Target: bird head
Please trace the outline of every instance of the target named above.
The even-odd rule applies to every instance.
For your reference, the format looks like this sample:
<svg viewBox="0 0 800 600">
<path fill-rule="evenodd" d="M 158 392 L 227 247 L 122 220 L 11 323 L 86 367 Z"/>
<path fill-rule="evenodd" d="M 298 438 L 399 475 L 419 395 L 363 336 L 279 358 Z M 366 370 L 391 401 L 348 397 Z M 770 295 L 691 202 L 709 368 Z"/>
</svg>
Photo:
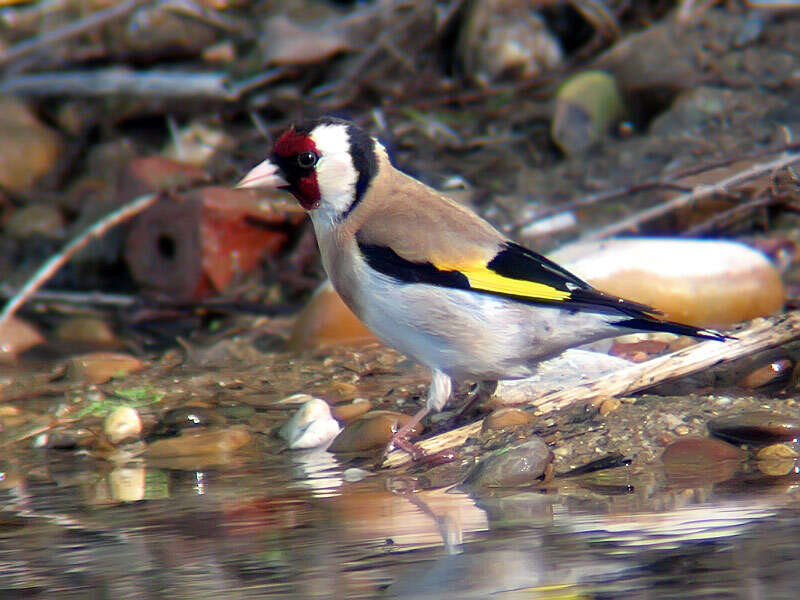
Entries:
<svg viewBox="0 0 800 600">
<path fill-rule="evenodd" d="M 332 218 L 340 218 L 352 210 L 367 190 L 377 171 L 376 141 L 349 121 L 328 117 L 324 117 L 291 127 L 276 140 L 270 157 L 253 168 L 238 184 L 237 188 L 285 189 L 292 193 L 301 205 L 308 211 L 320 210 L 330 214 Z"/>
</svg>

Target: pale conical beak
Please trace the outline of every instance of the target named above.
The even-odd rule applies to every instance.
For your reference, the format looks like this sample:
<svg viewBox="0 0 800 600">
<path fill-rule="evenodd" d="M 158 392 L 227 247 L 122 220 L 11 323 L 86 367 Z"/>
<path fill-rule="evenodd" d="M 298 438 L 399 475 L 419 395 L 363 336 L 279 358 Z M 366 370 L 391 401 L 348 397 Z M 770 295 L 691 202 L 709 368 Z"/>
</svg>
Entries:
<svg viewBox="0 0 800 600">
<path fill-rule="evenodd" d="M 255 167 L 250 171 L 240 180 L 236 186 L 237 189 L 242 188 L 257 188 L 276 189 L 289 184 L 279 173 L 279 169 L 271 160 L 267 159 Z"/>
</svg>

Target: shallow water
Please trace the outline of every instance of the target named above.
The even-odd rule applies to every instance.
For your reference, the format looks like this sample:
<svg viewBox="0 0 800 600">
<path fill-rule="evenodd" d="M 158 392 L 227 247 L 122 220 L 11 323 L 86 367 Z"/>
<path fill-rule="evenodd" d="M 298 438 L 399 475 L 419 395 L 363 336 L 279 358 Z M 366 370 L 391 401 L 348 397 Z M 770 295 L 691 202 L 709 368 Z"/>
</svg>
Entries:
<svg viewBox="0 0 800 600">
<path fill-rule="evenodd" d="M 264 454 L 205 469 L 158 469 L 139 463 L 116 469 L 87 457 L 42 450 L 3 464 L 0 523 L 0 588 L 4 598 L 401 598 L 795 598 L 800 554 L 796 473 L 777 478 L 745 473 L 727 483 L 680 489 L 666 482 L 657 469 L 633 470 L 624 467 L 579 478 L 566 478 L 546 489 L 532 488 L 471 497 L 461 491 L 444 489 L 403 493 L 405 480 L 374 473 L 357 482 L 345 481 L 358 474 L 324 452 Z"/>
</svg>

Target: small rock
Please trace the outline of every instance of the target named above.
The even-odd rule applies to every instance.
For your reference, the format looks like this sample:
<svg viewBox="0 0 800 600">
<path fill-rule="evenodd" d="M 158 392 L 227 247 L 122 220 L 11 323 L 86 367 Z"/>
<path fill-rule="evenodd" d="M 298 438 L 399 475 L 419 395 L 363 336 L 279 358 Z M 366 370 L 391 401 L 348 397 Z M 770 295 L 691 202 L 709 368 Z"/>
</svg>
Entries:
<svg viewBox="0 0 800 600">
<path fill-rule="evenodd" d="M 742 443 L 760 445 L 800 439 L 800 422 L 795 418 L 778 413 L 767 411 L 749 411 L 737 414 L 721 416 L 709 421 L 707 426 L 711 434 L 719 438 L 736 443 Z"/>
<path fill-rule="evenodd" d="M 7 362 L 12 362 L 21 354 L 31 348 L 44 342 L 44 337 L 40 334 L 36 328 L 21 319 L 12 316 L 0 325 L 0 363 Z"/>
<path fill-rule="evenodd" d="M 231 145 L 232 141 L 223 130 L 212 128 L 199 121 L 194 121 L 174 133 L 169 145 L 165 148 L 163 155 L 176 161 L 199 167 L 204 166 L 219 149 Z"/>
<path fill-rule="evenodd" d="M 110 325 L 105 321 L 101 319 L 90 317 L 75 317 L 67 320 L 58 325 L 54 333 L 55 337 L 63 342 L 83 344 L 88 344 L 98 346 L 113 346 L 118 344 L 118 340 Z"/>
<path fill-rule="evenodd" d="M 329 449 L 331 453 L 356 452 L 381 448 L 387 445 L 398 430 L 410 420 L 411 416 L 401 413 L 380 410 L 369 412 L 348 424 L 334 440 Z M 421 424 L 417 424 L 412 430 L 409 438 L 420 434 L 423 428 Z"/>
<path fill-rule="evenodd" d="M 142 423 L 138 413 L 135 409 L 131 407 L 124 406 L 114 409 L 106 418 L 104 424 L 104 432 L 106 436 L 112 444 L 117 445 L 126 440 L 138 438 L 142 431 Z"/>
<path fill-rule="evenodd" d="M 481 489 L 503 487 L 519 487 L 533 485 L 540 482 L 547 474 L 554 456 L 542 439 L 534 437 L 523 443 L 497 451 L 481 459 L 471 470 L 464 481 L 463 486 L 472 489 Z"/>
<path fill-rule="evenodd" d="M 304 404 L 314 398 L 310 394 L 304 393 L 296 393 L 281 399 L 276 402 L 277 405 L 295 405 L 299 406 Z"/>
<path fill-rule="evenodd" d="M 692 88 L 702 83 L 706 78 L 694 52 L 687 52 L 686 45 L 691 42 L 690 37 L 691 29 L 673 19 L 667 19 L 644 28 L 638 32 L 627 35 L 596 60 L 595 66 L 613 73 L 621 88 L 625 90 L 626 94 L 652 90 L 654 94 L 659 90 L 680 90 Z"/>
<path fill-rule="evenodd" d="M 755 389 L 776 383 L 785 381 L 791 376 L 794 365 L 792 360 L 788 358 L 781 358 L 756 368 L 745 376 L 740 383 L 743 387 L 750 389 Z"/>
<path fill-rule="evenodd" d="M 621 401 L 617 398 L 607 398 L 600 404 L 599 411 L 600 415 L 604 417 L 611 413 L 615 411 L 621 406 Z"/>
<path fill-rule="evenodd" d="M 317 289 L 308 303 L 297 316 L 290 335 L 289 346 L 294 350 L 335 345 L 358 345 L 373 342 L 377 339 L 343 302 L 328 280 Z"/>
<path fill-rule="evenodd" d="M 756 458 L 760 460 L 773 459 L 793 459 L 799 456 L 796 450 L 785 444 L 774 444 L 762 448 L 756 453 Z"/>
<path fill-rule="evenodd" d="M 285 16 L 280 15 L 272 18 L 266 23 L 264 35 L 260 37 L 263 55 L 266 63 L 274 65 L 308 65 L 323 62 L 338 54 L 349 50 L 350 46 L 346 38 L 337 33 L 325 32 L 318 29 L 311 29 L 301 28 Z"/>
<path fill-rule="evenodd" d="M 195 429 L 199 427 L 222 426 L 225 424 L 225 419 L 213 410 L 205 407 L 195 406 L 182 406 L 168 410 L 163 413 L 155 430 L 154 433 L 158 435 L 176 435 L 187 429 Z"/>
<path fill-rule="evenodd" d="M 5 188 L 15 192 L 21 192 L 29 188 L 40 178 L 51 171 L 61 153 L 62 146 L 58 135 L 40 122 L 25 104 L 15 98 L 0 96 L 0 164 L 0 188 Z"/>
<path fill-rule="evenodd" d="M 278 435 L 287 442 L 289 449 L 304 449 L 324 446 L 336 437 L 340 431 L 339 423 L 332 417 L 330 406 L 323 399 L 313 398 L 303 404 L 285 424 L 280 428 Z"/>
<path fill-rule="evenodd" d="M 708 485 L 707 484 L 726 480 L 733 476 L 742 461 L 746 459 L 747 453 L 732 445 L 722 441 L 711 438 L 686 437 L 673 442 L 666 447 L 661 456 L 667 478 L 671 481 L 680 483 L 688 487 Z"/>
<path fill-rule="evenodd" d="M 497 430 L 532 424 L 535 418 L 530 412 L 514 407 L 500 407 L 491 412 L 483 421 L 482 426 L 482 431 Z"/>
<path fill-rule="evenodd" d="M 551 137 L 556 145 L 567 155 L 581 154 L 591 149 L 605 138 L 627 112 L 615 80 L 611 75 L 602 71 L 588 71 L 574 76 L 565 81 L 556 93 L 554 116 L 551 126 Z"/>
<path fill-rule="evenodd" d="M 563 51 L 557 36 L 550 32 L 545 20 L 531 8 L 531 4 L 524 2 L 509 2 L 505 0 L 478 0 L 468 4 L 467 13 L 457 49 L 465 72 L 476 81 L 486 84 L 505 79 L 531 79 L 559 67 L 563 62 Z"/>
<path fill-rule="evenodd" d="M 231 40 L 224 40 L 204 49 L 202 53 L 202 58 L 205 63 L 221 65 L 232 63 L 236 58 L 236 47 Z"/>
<path fill-rule="evenodd" d="M 369 400 L 362 398 L 355 398 L 352 402 L 344 404 L 337 404 L 331 409 L 333 417 L 338 421 L 347 423 L 361 416 L 366 413 L 371 409 L 372 405 Z"/>
<path fill-rule="evenodd" d="M 701 327 L 722 327 L 761 316 L 771 315 L 782 308 L 784 300 L 784 288 L 778 271 L 763 254 L 743 244 L 728 241 L 655 238 L 626 238 L 569 245 L 548 256 L 600 290 L 648 305 L 662 312 L 665 318 Z"/>
<path fill-rule="evenodd" d="M 689 427 L 686 425 L 683 424 L 676 426 L 673 431 L 674 431 L 676 435 L 682 436 L 686 436 L 691 431 Z"/>
<path fill-rule="evenodd" d="M 49 239 L 60 239 L 64 232 L 65 221 L 61 211 L 54 206 L 43 204 L 29 204 L 14 212 L 8 220 L 4 229 L 8 235 L 17 239 L 26 239 L 36 235 Z"/>
<path fill-rule="evenodd" d="M 145 452 L 146 457 L 157 458 L 206 455 L 230 453 L 248 444 L 251 440 L 251 436 L 244 427 L 232 427 L 227 429 L 217 430 L 204 430 L 184 431 L 180 436 L 161 439 L 149 444 Z"/>
<path fill-rule="evenodd" d="M 122 377 L 141 370 L 145 368 L 145 364 L 140 360 L 128 354 L 107 352 L 95 352 L 71 358 L 66 365 L 67 374 L 70 378 L 92 384 L 104 383 L 115 377 Z"/>
</svg>

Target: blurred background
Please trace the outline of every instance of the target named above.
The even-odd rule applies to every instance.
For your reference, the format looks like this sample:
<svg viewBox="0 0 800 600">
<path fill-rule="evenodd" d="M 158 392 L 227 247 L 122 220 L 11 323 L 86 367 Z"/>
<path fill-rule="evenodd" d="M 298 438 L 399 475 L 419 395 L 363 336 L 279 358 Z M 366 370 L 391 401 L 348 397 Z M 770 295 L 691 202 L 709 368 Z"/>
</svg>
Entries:
<svg viewBox="0 0 800 600">
<path fill-rule="evenodd" d="M 0 596 L 72 598 L 451 597 L 599 598 L 793 598 L 796 594 L 798 465 L 800 426 L 797 301 L 800 283 L 800 3 L 794 1 L 634 0 L 0 0 L 0 304 L 0 417 Z M 544 371 L 528 387 L 502 386 L 465 429 L 458 408 L 471 391 L 465 381 L 452 408 L 426 422 L 426 442 L 448 450 L 419 465 L 382 452 L 394 432 L 425 398 L 428 373 L 375 339 L 326 285 L 311 226 L 293 198 L 233 190 L 235 183 L 270 152 L 275 137 L 293 123 L 323 114 L 349 118 L 384 142 L 397 167 L 474 209 L 511 238 L 552 257 L 600 289 L 653 305 L 671 318 L 699 326 L 724 328 L 740 338 L 705 351 L 676 336 L 627 336 L 574 354 Z M 585 384 L 626 368 L 633 382 L 613 388 Z"/>
</svg>

